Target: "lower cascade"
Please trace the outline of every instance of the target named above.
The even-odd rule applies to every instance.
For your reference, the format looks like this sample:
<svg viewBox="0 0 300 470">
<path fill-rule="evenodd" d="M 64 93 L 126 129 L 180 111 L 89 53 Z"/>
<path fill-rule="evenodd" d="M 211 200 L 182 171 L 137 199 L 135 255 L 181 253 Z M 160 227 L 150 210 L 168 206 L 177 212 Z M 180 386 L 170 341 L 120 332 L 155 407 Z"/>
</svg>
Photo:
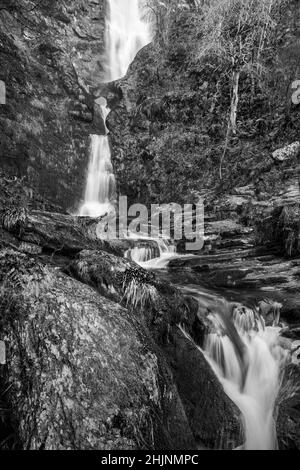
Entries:
<svg viewBox="0 0 300 470">
<path fill-rule="evenodd" d="M 280 334 L 281 328 L 277 326 L 265 326 L 263 319 L 255 316 L 253 312 L 247 309 L 244 313 L 234 315 L 232 328 L 235 327 L 236 338 L 232 334 L 226 335 L 227 327 L 222 320 L 215 322 L 219 331 L 209 334 L 205 342 L 204 351 L 207 359 L 230 399 L 234 402 L 241 412 L 243 424 L 245 441 L 243 450 L 277 450 L 277 444 L 275 415 L 275 408 L 277 396 L 280 388 L 284 363 L 287 357 L 287 352 L 280 346 Z"/>
<path fill-rule="evenodd" d="M 152 245 L 146 246 L 137 246 L 125 252 L 125 257 L 135 262 L 144 268 L 153 269 L 157 268 L 162 267 L 167 264 L 169 260 L 176 256 L 176 247 L 172 244 L 170 240 L 162 238 L 153 239 L 145 237 L 143 241 L 154 241 L 157 245 L 157 250 L 154 250 Z M 157 253 L 159 253 L 159 257 L 157 257 Z"/>
</svg>

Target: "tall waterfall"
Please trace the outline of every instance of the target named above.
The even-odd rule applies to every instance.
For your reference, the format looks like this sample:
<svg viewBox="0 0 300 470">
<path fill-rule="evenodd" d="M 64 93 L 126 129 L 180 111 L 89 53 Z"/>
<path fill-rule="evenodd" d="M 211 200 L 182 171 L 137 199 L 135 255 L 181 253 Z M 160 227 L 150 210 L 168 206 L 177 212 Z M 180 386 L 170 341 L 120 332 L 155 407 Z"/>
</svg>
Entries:
<svg viewBox="0 0 300 470">
<path fill-rule="evenodd" d="M 235 314 L 234 324 L 243 346 L 243 360 L 238 356 L 233 336 L 220 333 L 209 334 L 205 346 L 205 353 L 208 360 L 223 386 L 226 393 L 241 411 L 245 437 L 244 450 L 277 450 L 276 426 L 274 418 L 275 404 L 281 383 L 281 376 L 284 362 L 286 358 L 286 352 L 280 347 L 280 328 L 275 326 L 265 327 L 263 319 L 255 316 L 252 311 L 248 310 L 243 314 Z"/>
<path fill-rule="evenodd" d="M 109 0 L 108 13 L 106 20 L 106 37 L 105 35 L 108 66 L 106 72 L 105 80 L 109 82 L 119 79 L 126 75 L 129 66 L 140 49 L 151 42 L 151 37 L 149 25 L 143 19 L 142 2 L 138 0 Z"/>
<path fill-rule="evenodd" d="M 147 24 L 142 19 L 142 12 L 138 0 L 108 0 L 108 14 L 106 20 L 106 34 L 105 36 L 106 46 L 107 67 L 105 81 L 112 81 L 120 78 L 125 75 L 130 64 L 139 50 L 151 41 L 150 30 Z M 84 201 L 79 212 L 81 216 L 98 217 L 110 211 L 115 193 L 115 181 L 111 159 L 111 155 L 108 136 L 92 135 L 91 139 L 90 156 Z M 100 98 L 102 114 L 104 123 L 110 110 L 106 106 L 106 99 Z"/>
</svg>

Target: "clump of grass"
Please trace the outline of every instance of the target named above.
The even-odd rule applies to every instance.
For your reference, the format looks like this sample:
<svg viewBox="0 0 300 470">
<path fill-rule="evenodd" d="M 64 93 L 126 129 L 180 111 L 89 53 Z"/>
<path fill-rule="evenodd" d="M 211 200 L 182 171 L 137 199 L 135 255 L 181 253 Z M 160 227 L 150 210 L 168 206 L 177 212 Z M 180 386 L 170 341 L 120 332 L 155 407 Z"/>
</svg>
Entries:
<svg viewBox="0 0 300 470">
<path fill-rule="evenodd" d="M 130 305 L 132 307 L 136 309 L 144 310 L 148 306 L 154 301 L 157 294 L 155 287 L 148 284 L 141 283 L 133 278 L 127 285 L 124 282 L 124 297 L 126 304 L 126 306 Z"/>
</svg>

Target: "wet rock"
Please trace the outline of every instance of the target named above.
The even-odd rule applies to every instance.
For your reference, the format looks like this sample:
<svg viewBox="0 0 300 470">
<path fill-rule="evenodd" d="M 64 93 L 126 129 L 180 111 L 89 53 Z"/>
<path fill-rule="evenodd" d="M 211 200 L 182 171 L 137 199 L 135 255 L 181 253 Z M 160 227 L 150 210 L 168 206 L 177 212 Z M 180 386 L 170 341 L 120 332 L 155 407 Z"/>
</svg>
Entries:
<svg viewBox="0 0 300 470">
<path fill-rule="evenodd" d="M 194 441 L 178 394 L 167 366 L 142 323 L 125 309 L 113 302 L 100 296 L 95 290 L 67 276 L 54 268 L 43 266 L 27 256 L 11 251 L 1 251 L 0 256 L 1 306 L 0 335 L 6 346 L 7 362 L 5 369 L 1 368 L 1 382 L 5 381 L 8 385 L 7 400 L 11 412 L 14 429 L 23 449 L 99 450 L 160 449 L 190 449 L 194 447 Z"/>
<path fill-rule="evenodd" d="M 183 322 L 189 324 L 189 332 L 191 328 L 191 324 L 195 321 L 187 306 L 185 299 L 179 291 L 167 283 L 159 280 L 154 276 L 130 261 L 102 251 L 82 251 L 77 258 L 70 265 L 70 272 L 81 281 L 94 287 L 101 294 L 132 309 L 133 313 L 143 319 L 144 324 L 149 328 L 157 342 L 161 344 L 167 341 L 170 326 Z"/>
<path fill-rule="evenodd" d="M 184 404 L 189 421 L 196 440 L 199 443 L 210 449 L 232 449 L 237 447 L 243 443 L 243 439 L 241 431 L 240 412 L 226 395 L 221 385 L 208 364 L 201 351 L 178 330 L 173 330 L 170 342 L 165 349 L 172 367 L 180 396 Z"/>
<path fill-rule="evenodd" d="M 229 219 L 221 220 L 205 223 L 205 236 L 209 236 L 213 234 L 217 234 L 224 239 L 225 238 L 234 237 L 251 233 L 251 229 L 233 220 Z"/>
<path fill-rule="evenodd" d="M 95 249 L 107 249 L 114 252 L 114 247 L 107 242 L 97 239 L 96 232 L 96 226 L 100 219 L 92 219 L 80 218 L 69 215 L 37 211 L 28 212 L 25 208 L 13 208 L 2 212 L 1 219 L 1 225 L 7 231 L 13 234 L 15 238 L 24 243 L 35 245 L 44 251 L 49 253 L 73 256 L 86 248 Z"/>
</svg>

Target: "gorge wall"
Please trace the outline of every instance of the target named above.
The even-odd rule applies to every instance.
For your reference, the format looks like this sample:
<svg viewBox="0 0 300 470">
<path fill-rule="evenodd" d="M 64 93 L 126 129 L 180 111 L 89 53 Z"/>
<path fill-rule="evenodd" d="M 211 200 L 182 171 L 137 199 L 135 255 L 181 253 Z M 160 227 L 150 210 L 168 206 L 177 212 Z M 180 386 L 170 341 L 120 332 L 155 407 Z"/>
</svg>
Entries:
<svg viewBox="0 0 300 470">
<path fill-rule="evenodd" d="M 118 83 L 118 93 L 124 97 L 108 118 L 113 147 L 114 161 L 121 192 L 128 195 L 133 199 L 149 203 L 190 202 L 200 194 L 209 199 L 209 194 L 228 193 L 235 188 L 253 184 L 252 190 L 259 199 L 268 200 L 270 195 L 283 189 L 292 172 L 297 173 L 297 155 L 290 161 L 278 164 L 271 157 L 274 150 L 299 139 L 300 125 L 300 106 L 292 103 L 292 82 L 300 77 L 299 63 L 300 51 L 299 2 L 291 0 L 281 4 L 274 26 L 264 58 L 264 72 L 261 79 L 253 85 L 250 74 L 245 70 L 241 73 L 240 80 L 237 122 L 237 134 L 230 140 L 223 165 L 223 178 L 220 182 L 219 171 L 220 161 L 225 145 L 228 113 L 230 108 L 230 89 L 231 79 L 227 66 L 211 57 L 202 57 L 203 29 L 204 18 L 196 7 L 171 10 L 163 39 L 158 35 L 153 43 L 142 51 L 132 65 L 126 78 Z"/>
<path fill-rule="evenodd" d="M 249 184 L 260 200 L 268 200 L 270 194 L 281 191 L 297 171 L 298 158 L 278 164 L 271 157 L 274 150 L 299 139 L 300 121 L 299 105 L 292 104 L 292 82 L 299 78 L 299 6 L 296 0 L 285 0 L 264 61 L 264 73 L 262 83 L 253 87 L 248 73 L 242 73 L 240 81 L 237 136 L 230 140 L 224 161 L 222 182 L 219 177 L 219 164 L 225 145 L 228 109 L 230 105 L 230 78 L 222 65 L 200 57 L 203 19 L 192 1 L 189 9 L 171 11 L 165 24 L 163 38 L 157 35 L 153 43 L 139 53 L 125 78 L 108 86 L 104 92 L 113 110 L 108 118 L 113 152 L 113 161 L 120 192 L 135 202 L 191 202 L 203 194 L 215 196 Z M 9 176 L 25 177 L 27 184 L 55 203 L 72 210 L 82 199 L 88 159 L 89 134 L 104 132 L 99 106 L 94 102 L 100 92 L 103 75 L 104 25 L 105 0 L 49 2 L 33 2 L 25 0 L 0 1 L 0 59 L 1 63 L 0 78 L 7 85 L 6 105 L 0 105 L 0 165 Z"/>
<path fill-rule="evenodd" d="M 66 209 L 76 208 L 83 193 L 88 158 L 89 134 L 101 132 L 103 126 L 99 108 L 94 102 L 103 72 L 102 62 L 105 2 L 97 0 L 72 0 L 44 2 L 21 0 L 1 0 L 0 5 L 0 79 L 6 84 L 6 105 L 0 105 L 0 165 L 4 173 L 9 177 L 23 177 L 30 188 L 34 189 L 43 196 Z"/>
</svg>

